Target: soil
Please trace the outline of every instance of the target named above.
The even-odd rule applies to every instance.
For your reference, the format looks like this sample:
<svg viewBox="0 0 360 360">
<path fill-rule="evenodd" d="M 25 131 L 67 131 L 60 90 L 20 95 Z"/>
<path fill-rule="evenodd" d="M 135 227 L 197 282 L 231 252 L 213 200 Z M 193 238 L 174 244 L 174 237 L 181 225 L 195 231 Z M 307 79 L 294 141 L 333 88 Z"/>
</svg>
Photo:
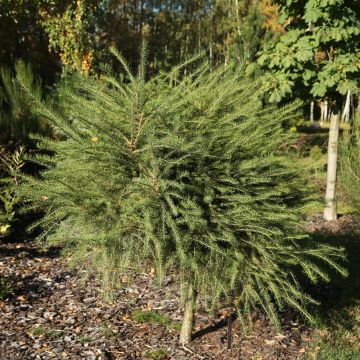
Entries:
<svg viewBox="0 0 360 360">
<path fill-rule="evenodd" d="M 181 360 L 204 359 L 255 359 L 259 360 L 292 359 L 299 359 L 309 352 L 314 330 L 297 321 L 296 314 L 289 312 L 281 313 L 282 331 L 280 335 L 260 312 L 253 314 L 253 327 L 251 332 L 247 334 L 242 331 L 237 320 L 232 323 L 231 349 L 228 350 L 230 338 L 227 336 L 226 315 L 230 313 L 230 309 L 221 309 L 211 316 L 200 307 L 196 314 L 194 340 L 185 348 L 178 343 L 178 330 L 176 325 L 180 322 L 182 314 L 179 292 L 173 275 L 169 275 L 161 286 L 157 286 L 152 268 L 146 269 L 129 284 L 125 275 L 123 281 L 124 285 L 116 294 L 115 298 L 111 303 L 103 298 L 100 284 L 92 275 L 85 280 L 83 270 L 70 268 L 60 254 L 59 248 L 51 248 L 45 252 L 34 242 L 4 242 L 0 243 L 0 277 L 2 289 L 0 304 L 0 360 L 53 359 L 83 359 L 87 360 L 104 359 L 155 359 L 159 360 L 172 359 Z M 353 219 L 344 217 L 336 222 L 323 222 L 320 217 L 314 217 L 309 220 L 307 227 L 309 232 L 335 232 L 348 231 Z M 134 316 L 134 312 L 139 310 L 156 312 L 171 319 L 164 324 L 141 322 Z"/>
</svg>

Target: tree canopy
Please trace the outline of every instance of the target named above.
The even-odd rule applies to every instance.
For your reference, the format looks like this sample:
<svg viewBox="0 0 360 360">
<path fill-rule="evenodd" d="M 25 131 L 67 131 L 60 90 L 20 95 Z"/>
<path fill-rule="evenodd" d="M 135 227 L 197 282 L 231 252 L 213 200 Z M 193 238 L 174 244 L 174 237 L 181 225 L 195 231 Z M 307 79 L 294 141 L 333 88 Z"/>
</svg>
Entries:
<svg viewBox="0 0 360 360">
<path fill-rule="evenodd" d="M 275 73 L 278 80 L 278 91 L 273 94 L 271 100 L 279 101 L 286 96 L 321 99 L 326 96 L 333 99 L 350 91 L 354 91 L 359 88 L 360 70 L 360 4 L 358 0 L 353 1 L 339 0 L 287 0 L 285 1 L 275 1 L 281 6 L 280 21 L 284 26 L 285 32 L 277 43 L 268 43 L 263 53 L 259 59 L 259 64 Z"/>
</svg>

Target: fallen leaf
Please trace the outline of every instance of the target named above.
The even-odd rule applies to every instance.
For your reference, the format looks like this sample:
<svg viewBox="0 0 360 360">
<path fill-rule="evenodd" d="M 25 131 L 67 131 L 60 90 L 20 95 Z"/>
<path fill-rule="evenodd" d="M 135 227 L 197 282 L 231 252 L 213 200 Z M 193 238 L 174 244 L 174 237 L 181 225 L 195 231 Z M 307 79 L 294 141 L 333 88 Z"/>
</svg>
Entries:
<svg viewBox="0 0 360 360">
<path fill-rule="evenodd" d="M 274 340 L 265 340 L 266 345 L 272 345 L 270 346 L 275 345 L 276 341 Z"/>
<path fill-rule="evenodd" d="M 155 275 L 155 270 L 152 266 L 150 269 L 149 275 L 150 277 L 154 277 Z"/>
</svg>

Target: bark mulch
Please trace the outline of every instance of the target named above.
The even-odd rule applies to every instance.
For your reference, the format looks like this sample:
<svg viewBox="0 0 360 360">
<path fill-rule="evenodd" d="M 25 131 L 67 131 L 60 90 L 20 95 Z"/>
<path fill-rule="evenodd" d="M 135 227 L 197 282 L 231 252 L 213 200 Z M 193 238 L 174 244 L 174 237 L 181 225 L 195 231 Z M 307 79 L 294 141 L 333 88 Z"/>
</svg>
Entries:
<svg viewBox="0 0 360 360">
<path fill-rule="evenodd" d="M 53 248 L 44 253 L 34 242 L 1 242 L 0 247 L 0 360 L 53 359 L 84 359 L 88 360 L 103 359 L 154 359 L 158 360 L 173 359 L 179 360 L 212 359 L 255 359 L 259 360 L 292 359 L 299 359 L 308 352 L 312 330 L 295 321 L 295 316 L 290 313 L 281 314 L 283 332 L 279 335 L 261 313 L 255 313 L 252 332 L 244 335 L 236 319 L 232 325 L 232 349 L 228 350 L 227 326 L 224 317 L 227 309 L 223 309 L 211 317 L 200 308 L 196 315 L 195 338 L 189 346 L 183 348 L 178 342 L 178 332 L 182 311 L 179 301 L 180 297 L 173 275 L 167 277 L 161 287 L 157 286 L 152 269 L 146 269 L 129 284 L 124 278 L 124 287 L 118 291 L 113 303 L 106 302 L 101 295 L 101 287 L 98 281 L 92 277 L 85 280 L 81 269 L 71 269 L 59 255 L 59 249 Z M 160 314 L 160 317 L 153 317 L 142 319 L 141 314 Z"/>
</svg>

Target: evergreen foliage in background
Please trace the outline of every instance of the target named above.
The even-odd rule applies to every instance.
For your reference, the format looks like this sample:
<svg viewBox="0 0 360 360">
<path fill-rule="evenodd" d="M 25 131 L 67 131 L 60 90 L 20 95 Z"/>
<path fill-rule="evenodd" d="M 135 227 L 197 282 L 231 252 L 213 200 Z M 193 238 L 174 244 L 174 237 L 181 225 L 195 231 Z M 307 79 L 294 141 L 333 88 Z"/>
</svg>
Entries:
<svg viewBox="0 0 360 360">
<path fill-rule="evenodd" d="M 33 1 L 13 0 L 1 0 L 0 5 L 0 64 L 12 66 L 17 58 L 22 58 L 34 65 L 34 69 L 46 85 L 52 84 L 62 72 L 76 69 L 85 73 L 96 71 L 98 64 L 104 62 L 109 63 L 113 60 L 108 55 L 108 46 L 115 46 L 119 48 L 132 69 L 136 69 L 138 44 L 143 40 L 149 42 L 148 68 L 151 73 L 157 73 L 183 61 L 195 51 L 206 51 L 213 66 L 243 59 L 243 44 L 250 47 L 249 52 L 257 51 L 258 44 L 282 29 L 277 23 L 278 15 L 278 7 L 273 4 L 273 0 L 140 0 L 136 1 L 120 0 L 37 0 Z M 256 19 L 263 18 L 253 26 L 249 22 L 254 10 Z M 259 32 L 254 35 L 253 30 Z"/>
<path fill-rule="evenodd" d="M 241 68 L 235 72 L 222 68 L 211 72 L 208 65 L 201 63 L 193 71 L 179 77 L 187 63 L 174 68 L 169 72 L 146 81 L 145 66 L 146 52 L 143 48 L 138 74 L 132 74 L 122 56 L 113 51 L 127 73 L 130 82 L 123 83 L 119 77 L 106 73 L 98 77 L 78 77 L 71 89 L 65 87 L 59 91 L 63 102 L 63 113 L 58 113 L 42 103 L 39 97 L 34 96 L 39 113 L 47 118 L 67 139 L 63 141 L 43 140 L 41 145 L 52 152 L 54 156 L 38 155 L 33 161 L 46 167 L 39 178 L 27 177 L 21 191 L 28 203 L 29 210 L 44 211 L 46 216 L 36 225 L 43 227 L 42 238 L 49 242 L 64 245 L 71 259 L 94 265 L 107 285 L 115 285 L 119 272 L 129 268 L 141 271 L 148 265 L 154 266 L 160 279 L 171 265 L 179 270 L 179 282 L 184 290 L 193 288 L 208 304 L 216 306 L 220 298 L 228 298 L 237 306 L 241 315 L 258 306 L 262 307 L 272 321 L 279 326 L 276 307 L 292 306 L 310 319 L 305 303 L 314 301 L 303 293 L 296 277 L 296 270 L 302 270 L 311 281 L 328 280 L 326 264 L 345 274 L 338 262 L 343 256 L 342 252 L 328 245 L 317 245 L 299 229 L 301 207 L 313 196 L 306 182 L 306 173 L 295 157 L 285 151 L 291 143 L 281 128 L 282 121 L 294 115 L 296 103 L 280 109 L 275 107 L 263 108 L 260 99 L 268 90 L 268 79 L 261 78 L 255 82 L 244 77 Z M 191 61 L 193 69 L 199 58 Z"/>
<path fill-rule="evenodd" d="M 0 237 L 1 237 L 8 233 L 12 224 L 16 219 L 16 211 L 20 202 L 20 198 L 17 193 L 17 189 L 19 185 L 21 170 L 24 164 L 23 158 L 24 154 L 24 147 L 20 146 L 17 150 L 12 153 L 7 153 L 4 148 L 0 148 Z"/>
<path fill-rule="evenodd" d="M 249 62 L 253 62 L 257 58 L 257 54 L 262 48 L 264 42 L 266 42 L 271 35 L 271 31 L 267 31 L 264 25 L 265 21 L 265 16 L 261 12 L 258 5 L 255 1 L 250 8 L 247 15 L 244 19 L 241 28 L 241 32 L 238 33 L 235 39 L 234 43 L 230 48 L 230 59 L 235 60 L 245 59 Z"/>
<path fill-rule="evenodd" d="M 10 141 L 19 142 L 25 142 L 29 140 L 30 133 L 41 133 L 45 130 L 45 126 L 41 122 L 38 116 L 33 113 L 30 102 L 29 96 L 20 85 L 16 79 L 18 75 L 29 90 L 39 99 L 42 91 L 40 81 L 34 76 L 30 65 L 20 60 L 15 63 L 15 73 L 13 74 L 9 67 L 0 67 L 0 143 L 5 145 Z"/>
</svg>

